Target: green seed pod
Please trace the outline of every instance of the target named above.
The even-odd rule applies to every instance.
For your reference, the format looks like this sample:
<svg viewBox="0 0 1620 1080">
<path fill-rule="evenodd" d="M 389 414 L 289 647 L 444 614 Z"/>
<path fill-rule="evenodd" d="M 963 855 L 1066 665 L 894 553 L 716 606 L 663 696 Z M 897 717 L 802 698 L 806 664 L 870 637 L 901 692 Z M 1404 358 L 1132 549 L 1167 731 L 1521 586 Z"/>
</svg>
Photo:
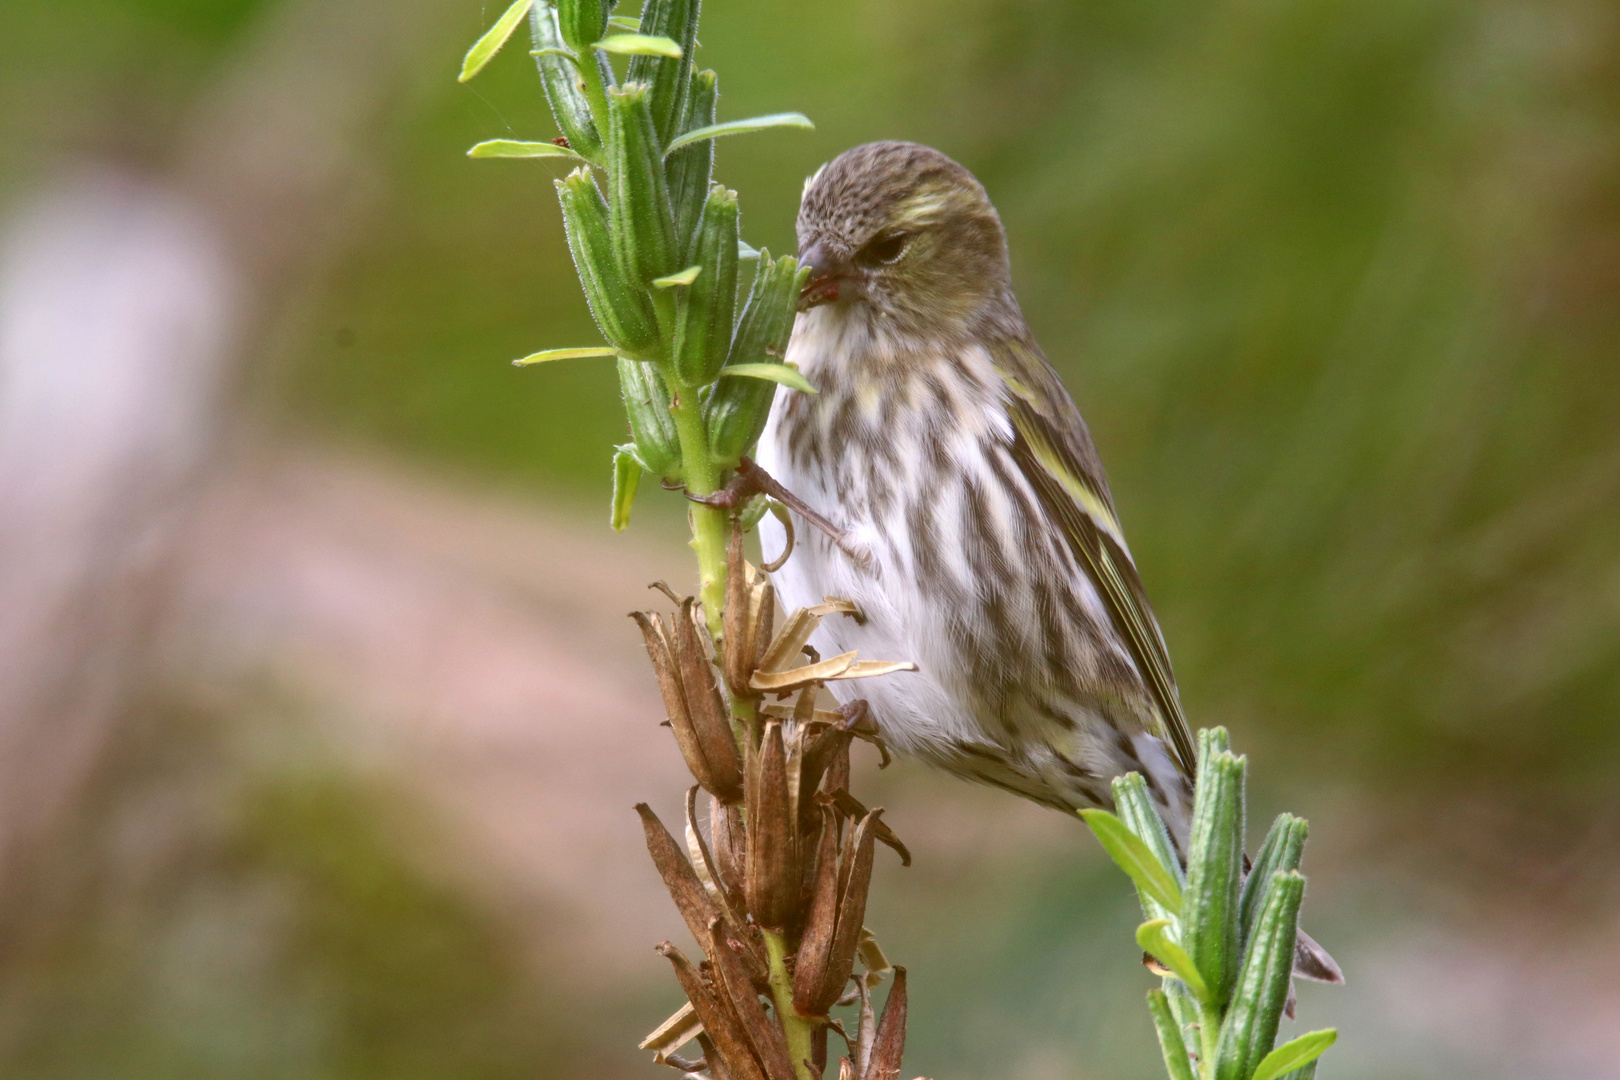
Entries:
<svg viewBox="0 0 1620 1080">
<path fill-rule="evenodd" d="M 606 29 L 608 16 L 608 5 L 601 0 L 557 0 L 558 20 L 564 41 L 583 60 L 593 51 L 590 47 L 603 38 Z"/>
<path fill-rule="evenodd" d="M 1115 779 L 1112 784 L 1116 812 L 1123 823 L 1145 843 L 1159 863 L 1174 879 L 1177 886 L 1184 886 L 1185 876 L 1168 831 L 1158 813 L 1141 773 L 1133 772 Z M 1143 899 L 1144 914 L 1148 919 L 1177 917 L 1180 911 L 1170 910 L 1145 895 Z"/>
<path fill-rule="evenodd" d="M 1261 1061 L 1272 1049 L 1288 994 L 1297 932 L 1297 917 L 1306 881 L 1296 870 L 1274 875 L 1246 952 L 1230 1009 L 1223 1020 L 1215 1055 L 1215 1080 L 1247 1080 Z"/>
<path fill-rule="evenodd" d="M 650 87 L 649 103 L 654 120 L 661 150 L 676 133 L 675 126 L 683 118 L 693 62 L 701 0 L 647 0 L 642 11 L 639 34 L 671 38 L 682 47 L 681 58 L 638 55 L 631 57 L 625 81 L 645 83 Z"/>
<path fill-rule="evenodd" d="M 1264 904 L 1265 895 L 1275 874 L 1298 869 L 1308 831 L 1307 821 L 1285 812 L 1277 817 L 1267 835 L 1242 888 L 1240 903 L 1240 939 L 1246 943 L 1251 936 L 1255 920 Z"/>
<path fill-rule="evenodd" d="M 531 11 L 531 36 L 544 92 L 558 126 L 570 147 L 585 156 L 593 158 L 601 151 L 601 140 L 575 64 L 567 57 L 548 50 L 561 50 L 566 48 L 559 25 L 557 7 L 550 3 L 536 3 Z M 579 62 L 605 64 L 605 60 L 592 49 L 579 56 Z"/>
<path fill-rule="evenodd" d="M 698 230 L 685 261 L 703 268 L 694 282 L 683 288 L 677 312 L 675 339 L 675 364 L 679 382 L 699 388 L 713 381 L 726 360 L 733 329 L 737 288 L 738 236 L 738 206 L 736 193 L 715 184 L 706 202 Z"/>
<path fill-rule="evenodd" d="M 617 361 L 622 397 L 637 451 L 644 466 L 662 479 L 678 481 L 681 475 L 679 437 L 670 410 L 671 398 L 662 378 L 652 364 L 621 357 Z"/>
<path fill-rule="evenodd" d="M 1226 751 L 1203 747 L 1188 848 L 1188 867 L 1179 922 L 1183 946 L 1207 984 L 1211 995 L 1208 1004 L 1223 1006 L 1228 999 L 1239 964 L 1240 886 L 1244 829 L 1244 792 L 1245 760 Z"/>
<path fill-rule="evenodd" d="M 782 362 L 795 317 L 801 272 L 796 259 L 788 255 L 773 262 L 767 252 L 762 252 L 752 289 L 729 350 L 727 364 Z M 713 454 L 722 464 L 731 465 L 753 448 L 765 426 L 776 384 L 762 379 L 741 376 L 726 378 L 723 367 L 704 409 Z"/>
<path fill-rule="evenodd" d="M 581 284 L 596 322 L 607 340 L 615 347 L 637 357 L 657 355 L 658 333 L 645 292 L 626 283 L 613 256 L 607 207 L 588 169 L 580 168 L 556 183 L 563 213 L 566 234 Z"/>
<path fill-rule="evenodd" d="M 648 106 L 646 85 L 632 84 L 608 92 L 611 133 L 609 142 L 611 151 L 609 201 L 611 206 L 613 251 L 628 282 L 644 287 L 653 280 L 670 274 L 680 267 L 662 159 Z"/>
<path fill-rule="evenodd" d="M 682 250 L 687 248 L 696 229 L 710 185 L 714 156 L 714 139 L 705 139 L 680 148 L 666 158 L 667 185 L 679 243 Z M 679 134 L 715 123 L 718 78 L 712 70 L 693 73 L 683 122 L 679 126 Z"/>
</svg>

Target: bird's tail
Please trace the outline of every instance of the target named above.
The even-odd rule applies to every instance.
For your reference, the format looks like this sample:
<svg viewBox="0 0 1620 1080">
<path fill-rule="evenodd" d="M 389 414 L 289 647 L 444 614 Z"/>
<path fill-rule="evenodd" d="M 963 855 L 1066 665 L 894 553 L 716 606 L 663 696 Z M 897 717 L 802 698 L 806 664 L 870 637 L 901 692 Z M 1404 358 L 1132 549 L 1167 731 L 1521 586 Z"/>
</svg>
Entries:
<svg viewBox="0 0 1620 1080">
<path fill-rule="evenodd" d="M 1297 936 L 1293 971 L 1295 975 L 1313 981 L 1332 984 L 1343 984 L 1345 980 L 1341 969 L 1332 956 L 1304 931 L 1299 930 Z"/>
</svg>

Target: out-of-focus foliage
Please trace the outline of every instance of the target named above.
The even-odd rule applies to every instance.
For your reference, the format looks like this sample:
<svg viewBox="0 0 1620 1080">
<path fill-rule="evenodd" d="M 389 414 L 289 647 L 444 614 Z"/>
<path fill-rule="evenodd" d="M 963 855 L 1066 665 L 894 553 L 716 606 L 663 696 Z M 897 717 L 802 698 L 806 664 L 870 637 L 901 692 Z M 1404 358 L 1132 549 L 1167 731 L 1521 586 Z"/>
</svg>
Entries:
<svg viewBox="0 0 1620 1080">
<path fill-rule="evenodd" d="M 0 8 L 0 197 L 40 175 L 65 157 L 92 156 L 161 164 L 202 80 L 223 60 L 260 8 L 271 6 L 271 0 L 95 0 L 67 5 L 48 0 L 10 0 Z"/>
<path fill-rule="evenodd" d="M 186 707 L 154 709 L 99 786 L 66 852 L 21 891 L 14 886 L 4 911 L 7 958 L 0 984 L 7 1020 L 0 1032 L 0 1068 L 6 1075 L 37 1077 L 318 1077 L 333 1080 L 512 1080 L 531 1076 L 546 1053 L 573 1053 L 557 1013 L 512 945 L 513 926 L 468 897 L 466 888 L 423 869 L 422 811 L 386 786 L 357 776 L 298 739 L 251 737 L 242 725 Z"/>
</svg>

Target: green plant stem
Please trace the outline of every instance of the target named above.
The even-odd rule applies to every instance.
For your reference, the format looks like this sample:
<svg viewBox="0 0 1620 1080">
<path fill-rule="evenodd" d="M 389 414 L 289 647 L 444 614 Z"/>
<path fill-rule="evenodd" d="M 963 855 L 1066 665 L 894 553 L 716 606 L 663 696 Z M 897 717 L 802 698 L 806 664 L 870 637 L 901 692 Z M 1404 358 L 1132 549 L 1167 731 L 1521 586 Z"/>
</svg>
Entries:
<svg viewBox="0 0 1620 1080">
<path fill-rule="evenodd" d="M 747 746 L 752 744 L 754 732 L 758 724 L 758 704 L 755 699 L 728 694 L 730 698 L 732 729 L 740 760 L 747 760 Z"/>
<path fill-rule="evenodd" d="M 598 131 L 602 139 L 604 156 L 606 154 L 608 126 L 608 108 L 606 90 L 594 50 L 586 49 L 584 54 L 576 58 L 575 66 L 580 73 L 587 101 Z"/>
<path fill-rule="evenodd" d="M 689 520 L 692 533 L 691 545 L 699 562 L 700 594 L 710 635 L 718 642 L 722 632 L 726 571 L 726 511 L 692 502 L 689 507 Z M 711 454 L 697 389 L 671 381 L 673 399 L 671 407 L 682 452 L 684 481 L 688 492 L 700 496 L 707 496 L 719 490 L 722 471 Z"/>
<path fill-rule="evenodd" d="M 769 929 L 762 929 L 769 960 L 769 978 L 773 1002 L 786 1039 L 789 1056 L 799 1080 L 817 1080 L 810 1063 L 813 1053 L 814 1020 L 800 1015 L 794 1007 L 792 981 L 786 968 L 787 947 L 782 935 Z"/>
<path fill-rule="evenodd" d="M 674 339 L 677 310 L 677 302 L 672 290 L 668 289 L 653 290 L 652 299 L 655 319 L 668 356 L 674 356 L 676 345 Z"/>
<path fill-rule="evenodd" d="M 1211 1006 L 1201 1004 L 1199 1030 L 1200 1038 L 1199 1073 L 1202 1080 L 1213 1080 L 1214 1075 L 1216 1051 L 1219 1038 L 1221 1018 L 1217 1009 Z"/>
</svg>

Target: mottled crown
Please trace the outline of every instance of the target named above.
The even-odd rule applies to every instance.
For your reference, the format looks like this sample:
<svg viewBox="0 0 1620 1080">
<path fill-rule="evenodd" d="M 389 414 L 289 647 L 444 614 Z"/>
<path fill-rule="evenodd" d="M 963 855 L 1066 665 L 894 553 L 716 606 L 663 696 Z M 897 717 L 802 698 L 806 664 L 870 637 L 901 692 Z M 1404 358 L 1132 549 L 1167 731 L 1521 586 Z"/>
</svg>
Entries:
<svg viewBox="0 0 1620 1080">
<path fill-rule="evenodd" d="M 999 219 L 983 188 L 968 170 L 939 151 L 917 143 L 884 140 L 857 146 L 824 165 L 807 181 L 797 223 L 801 248 L 817 241 L 839 241 L 842 249 L 853 250 L 883 228 L 906 227 L 921 228 L 952 219 L 963 219 L 992 234 L 1004 255 Z"/>
<path fill-rule="evenodd" d="M 968 170 L 935 149 L 909 142 L 887 141 L 867 144 L 849 150 L 821 168 L 807 182 L 796 226 L 801 254 L 814 250 L 823 262 L 851 265 L 862 285 L 862 294 L 879 306 L 897 312 L 908 309 L 919 315 L 965 315 L 990 299 L 1011 298 L 1005 232 L 984 189 Z M 874 246 L 890 242 L 884 253 L 904 251 L 893 258 L 870 258 Z"/>
</svg>

